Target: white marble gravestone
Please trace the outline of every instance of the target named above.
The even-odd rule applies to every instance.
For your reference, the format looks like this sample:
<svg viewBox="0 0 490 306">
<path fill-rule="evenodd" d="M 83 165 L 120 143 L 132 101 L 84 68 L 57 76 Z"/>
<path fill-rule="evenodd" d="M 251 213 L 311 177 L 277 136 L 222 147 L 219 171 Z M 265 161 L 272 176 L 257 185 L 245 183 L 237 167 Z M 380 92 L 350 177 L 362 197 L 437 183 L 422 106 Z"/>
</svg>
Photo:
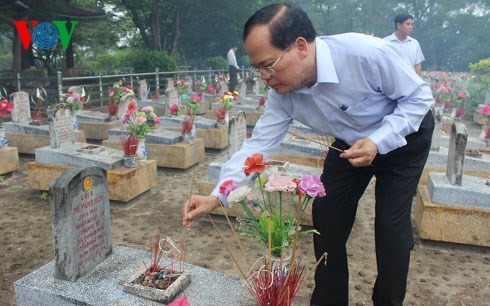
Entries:
<svg viewBox="0 0 490 306">
<path fill-rule="evenodd" d="M 245 113 L 243 112 L 239 112 L 230 120 L 229 133 L 229 143 L 228 154 L 230 157 L 236 152 L 240 149 L 243 143 L 247 137 L 247 131 Z"/>
<path fill-rule="evenodd" d="M 148 84 L 146 80 L 141 80 L 137 83 L 139 83 L 139 100 L 147 100 L 148 98 L 149 88 Z"/>
<path fill-rule="evenodd" d="M 118 105 L 118 109 L 117 116 L 118 119 L 122 119 L 126 113 L 130 102 L 134 101 L 136 102 L 134 95 L 130 94 L 126 94 L 122 96 Z"/>
<path fill-rule="evenodd" d="M 174 84 L 174 80 L 171 78 L 167 78 L 167 85 L 165 90 L 165 94 L 167 98 L 169 105 L 171 105 L 175 103 L 178 103 L 179 99 L 179 96 L 177 91 L 175 88 Z"/>
<path fill-rule="evenodd" d="M 59 105 L 49 107 L 48 109 L 49 131 L 51 148 L 55 148 L 70 147 L 75 143 L 75 137 L 73 127 L 73 121 L 72 116 L 70 110 Z"/>
<path fill-rule="evenodd" d="M 12 112 L 12 121 L 18 123 L 27 123 L 31 121 L 31 112 L 30 108 L 29 95 L 27 92 L 20 91 L 11 94 L 11 98 L 13 102 L 14 108 Z"/>
</svg>

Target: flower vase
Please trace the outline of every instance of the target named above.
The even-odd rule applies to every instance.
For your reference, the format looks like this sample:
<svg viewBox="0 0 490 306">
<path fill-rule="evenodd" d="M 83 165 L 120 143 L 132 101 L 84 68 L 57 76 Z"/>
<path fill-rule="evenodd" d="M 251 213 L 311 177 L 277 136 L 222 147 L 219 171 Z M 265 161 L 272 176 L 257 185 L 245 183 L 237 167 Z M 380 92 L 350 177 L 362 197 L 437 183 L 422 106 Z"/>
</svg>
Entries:
<svg viewBox="0 0 490 306">
<path fill-rule="evenodd" d="M 113 103 L 109 103 L 111 104 L 108 104 L 108 112 L 110 117 L 116 117 L 118 110 L 118 105 Z"/>
<path fill-rule="evenodd" d="M 230 122 L 229 116 L 229 112 L 227 111 L 225 115 L 224 122 L 225 127 L 228 127 L 229 125 L 229 120 Z"/>
<path fill-rule="evenodd" d="M 287 272 L 289 269 L 291 257 L 291 252 L 290 254 L 289 250 L 285 250 L 283 255 L 282 258 L 277 256 L 272 255 L 271 260 L 271 267 L 272 271 L 279 269 L 285 272 Z"/>
<path fill-rule="evenodd" d="M 148 151 L 147 151 L 144 138 L 140 138 L 139 140 L 137 149 L 136 154 L 136 159 L 139 160 L 146 160 L 148 156 Z"/>
<path fill-rule="evenodd" d="M 123 166 L 126 167 L 131 168 L 136 166 L 137 164 L 136 159 L 136 155 L 124 155 L 123 160 Z"/>
<path fill-rule="evenodd" d="M 74 114 L 72 115 L 73 129 L 74 130 L 78 130 L 79 125 L 78 123 L 77 116 L 78 115 Z"/>
<path fill-rule="evenodd" d="M 0 148 L 7 147 L 8 145 L 8 140 L 5 135 L 5 130 L 4 128 L 0 128 Z"/>
<path fill-rule="evenodd" d="M 193 119 L 185 119 L 182 123 L 182 131 L 184 139 L 184 141 L 189 142 L 191 141 L 196 137 L 197 133 L 195 126 L 195 123 Z"/>
</svg>

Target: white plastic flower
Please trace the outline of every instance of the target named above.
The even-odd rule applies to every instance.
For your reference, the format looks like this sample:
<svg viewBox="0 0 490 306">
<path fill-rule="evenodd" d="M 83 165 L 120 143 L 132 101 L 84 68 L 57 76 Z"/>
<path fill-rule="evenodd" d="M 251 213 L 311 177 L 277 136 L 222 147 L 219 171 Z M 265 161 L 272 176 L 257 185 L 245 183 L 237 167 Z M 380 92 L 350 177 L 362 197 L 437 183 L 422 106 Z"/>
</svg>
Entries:
<svg viewBox="0 0 490 306">
<path fill-rule="evenodd" d="M 247 186 L 242 186 L 232 191 L 227 198 L 227 200 L 230 208 L 233 205 L 231 204 L 240 202 L 245 199 L 247 195 L 251 192 L 251 188 Z"/>
</svg>

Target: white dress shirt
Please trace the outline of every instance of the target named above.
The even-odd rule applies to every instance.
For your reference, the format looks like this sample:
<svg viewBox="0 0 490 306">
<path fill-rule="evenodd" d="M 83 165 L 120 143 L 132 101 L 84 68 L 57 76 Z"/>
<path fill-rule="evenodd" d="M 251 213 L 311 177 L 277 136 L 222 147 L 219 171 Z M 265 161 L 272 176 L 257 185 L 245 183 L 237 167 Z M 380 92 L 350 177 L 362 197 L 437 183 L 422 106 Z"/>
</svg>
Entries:
<svg viewBox="0 0 490 306">
<path fill-rule="evenodd" d="M 227 59 L 228 65 L 235 67 L 236 69 L 240 69 L 240 67 L 238 66 L 234 50 L 232 49 L 230 49 L 227 54 Z"/>
<path fill-rule="evenodd" d="M 412 67 L 423 62 L 425 58 L 422 52 L 419 42 L 415 39 L 409 36 L 403 41 L 400 41 L 396 36 L 394 32 L 393 34 L 386 37 L 384 39 L 394 44 L 404 60 Z"/>
<path fill-rule="evenodd" d="M 405 136 L 417 131 L 421 122 L 434 102 L 430 86 L 419 77 L 411 66 L 398 64 L 401 59 L 394 46 L 383 39 L 356 33 L 348 33 L 339 35 L 316 37 L 317 82 L 311 88 L 303 87 L 283 95 L 278 94 L 271 88 L 264 113 L 257 122 L 251 137 L 245 141 L 240 151 L 237 152 L 222 166 L 220 180 L 211 194 L 219 197 L 222 202 L 226 204 L 226 199 L 218 193 L 219 186 L 224 180 L 232 179 L 236 182 L 244 184 L 250 179 L 243 174 L 243 166 L 245 159 L 255 153 L 263 153 L 265 161 L 282 142 L 293 119 L 324 133 L 343 140 L 351 145 L 359 139 L 367 137 L 377 145 L 379 154 L 387 153 L 406 144 Z"/>
</svg>

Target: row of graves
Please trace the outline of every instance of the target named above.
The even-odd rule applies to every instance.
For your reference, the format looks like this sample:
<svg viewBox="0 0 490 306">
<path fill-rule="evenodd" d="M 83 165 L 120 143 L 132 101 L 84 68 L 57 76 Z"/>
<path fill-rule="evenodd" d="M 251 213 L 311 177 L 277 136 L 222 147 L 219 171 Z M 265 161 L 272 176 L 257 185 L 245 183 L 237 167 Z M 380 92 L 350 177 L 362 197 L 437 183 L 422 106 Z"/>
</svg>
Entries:
<svg viewBox="0 0 490 306">
<path fill-rule="evenodd" d="M 440 110 L 434 109 L 436 124 L 432 141 L 432 148 L 418 187 L 414 212 L 414 219 L 419 236 L 424 239 L 490 247 L 490 189 L 490 151 L 487 144 L 481 136 L 471 136 L 467 125 L 476 125 L 471 122 L 465 124 L 460 121 L 453 122 L 448 133 L 443 117 L 436 113 Z"/>
<path fill-rule="evenodd" d="M 129 86 L 124 86 L 120 80 L 109 91 L 110 101 L 107 113 L 96 109 L 82 109 L 86 102 L 84 88 L 76 86 L 69 88 L 66 94 L 62 95 L 62 103 L 50 106 L 47 114 L 43 116 L 39 110 L 42 103 L 46 102 L 47 97 L 38 89 L 37 94 L 31 98 L 27 92 L 15 92 L 9 97 L 13 103 L 12 120 L 4 123 L 6 138 L 11 143 L 2 152 L 4 169 L 0 169 L 3 174 L 18 169 L 18 153 L 35 155 L 36 161 L 28 165 L 29 184 L 32 189 L 47 191 L 50 183 L 63 171 L 71 167 L 90 166 L 101 166 L 118 179 L 111 180 L 111 200 L 129 201 L 153 186 L 154 166 L 149 164 L 156 163 L 156 167 L 186 169 L 204 160 L 205 149 L 216 149 L 221 150 L 228 147 L 231 138 L 235 138 L 235 132 L 228 129 L 229 117 L 236 115 L 239 110 L 233 109 L 239 102 L 230 103 L 230 109 L 223 109 L 223 97 L 219 97 L 215 91 L 207 91 L 202 87 L 198 107 L 189 112 L 183 97 L 195 97 L 196 93 L 190 91 L 190 86 L 183 86 L 193 80 L 175 82 L 168 78 L 165 94 L 162 98 L 148 99 L 149 87 L 145 80 L 138 82 L 139 99 L 136 99 L 134 92 Z M 136 103 L 138 109 L 150 108 L 154 114 L 160 114 L 158 125 L 154 127 L 138 140 L 137 154 L 140 160 L 138 169 L 125 169 L 124 162 L 128 160 L 120 150 L 125 148 L 121 140 L 127 132 L 127 126 L 121 127 L 121 121 L 128 112 L 128 106 Z M 138 190 L 130 191 L 123 187 L 127 182 L 123 177 L 132 177 L 134 171 L 140 172 L 140 176 L 149 178 L 142 184 L 127 184 L 131 186 L 144 186 Z M 256 100 L 254 109 L 245 112 L 248 118 L 255 117 L 254 121 L 247 122 L 247 126 L 252 127 L 258 119 L 260 113 L 257 109 L 259 105 Z M 173 114 L 169 111 L 174 104 L 188 112 Z M 226 110 L 226 120 L 217 116 L 220 110 Z M 221 82 L 220 92 L 227 92 L 226 82 Z M 37 111 L 31 112 L 31 104 L 37 105 Z M 238 95 L 231 94 L 232 100 L 236 102 Z M 241 82 L 240 87 L 246 92 L 245 83 Z M 143 170 L 138 170 L 144 164 L 148 164 Z M 147 172 L 153 173 L 148 177 Z"/>
<path fill-rule="evenodd" d="M 78 304 L 97 305 L 145 305 L 159 303 L 181 305 L 251 305 L 255 304 L 241 279 L 228 277 L 221 273 L 185 263 L 183 253 L 168 237 L 161 240 L 159 233 L 155 236 L 154 248 L 149 252 L 112 244 L 110 218 L 111 176 L 101 163 L 89 164 L 84 161 L 83 165 L 63 170 L 49 186 L 55 247 L 55 257 L 53 261 L 15 282 L 14 286 L 17 305 L 47 304 L 66 305 Z M 58 162 L 66 156 L 47 156 L 44 151 L 58 151 L 76 147 L 75 159 L 84 159 L 83 145 L 72 142 L 72 118 L 69 110 L 57 107 L 49 111 L 51 139 L 57 148 L 36 148 L 36 163 L 39 167 L 38 156 L 49 159 L 47 164 Z M 245 111 L 234 111 L 225 125 L 208 127 L 200 125 L 212 120 L 208 118 L 195 118 L 197 134 L 180 142 L 188 146 L 198 142 L 203 153 L 205 137 L 199 138 L 199 133 L 204 133 L 208 130 L 219 129 L 226 132 L 228 155 L 236 152 L 247 137 L 247 125 Z M 144 163 L 155 164 L 151 156 L 172 154 L 159 149 L 159 145 L 175 146 L 175 144 L 160 144 L 158 138 L 183 137 L 178 128 L 179 116 L 161 116 L 159 127 L 150 131 L 144 139 L 148 157 L 140 156 Z M 118 161 L 123 157 L 120 150 L 110 149 L 120 147 L 121 127 L 107 128 L 108 139 L 102 139 L 102 146 L 89 145 L 92 152 L 87 154 L 94 156 L 117 151 Z M 127 111 L 133 101 L 124 99 L 118 105 Z M 77 118 L 82 128 L 86 112 L 82 112 Z M 151 172 L 147 174 L 149 180 L 156 181 Z M 118 167 L 130 171 L 136 168 Z M 108 124 L 106 120 L 95 124 Z M 100 114 L 92 117 L 104 117 Z M 192 152 L 196 156 L 202 153 Z M 185 155 L 181 152 L 174 155 Z M 51 180 L 44 175 L 46 181 Z"/>
</svg>

